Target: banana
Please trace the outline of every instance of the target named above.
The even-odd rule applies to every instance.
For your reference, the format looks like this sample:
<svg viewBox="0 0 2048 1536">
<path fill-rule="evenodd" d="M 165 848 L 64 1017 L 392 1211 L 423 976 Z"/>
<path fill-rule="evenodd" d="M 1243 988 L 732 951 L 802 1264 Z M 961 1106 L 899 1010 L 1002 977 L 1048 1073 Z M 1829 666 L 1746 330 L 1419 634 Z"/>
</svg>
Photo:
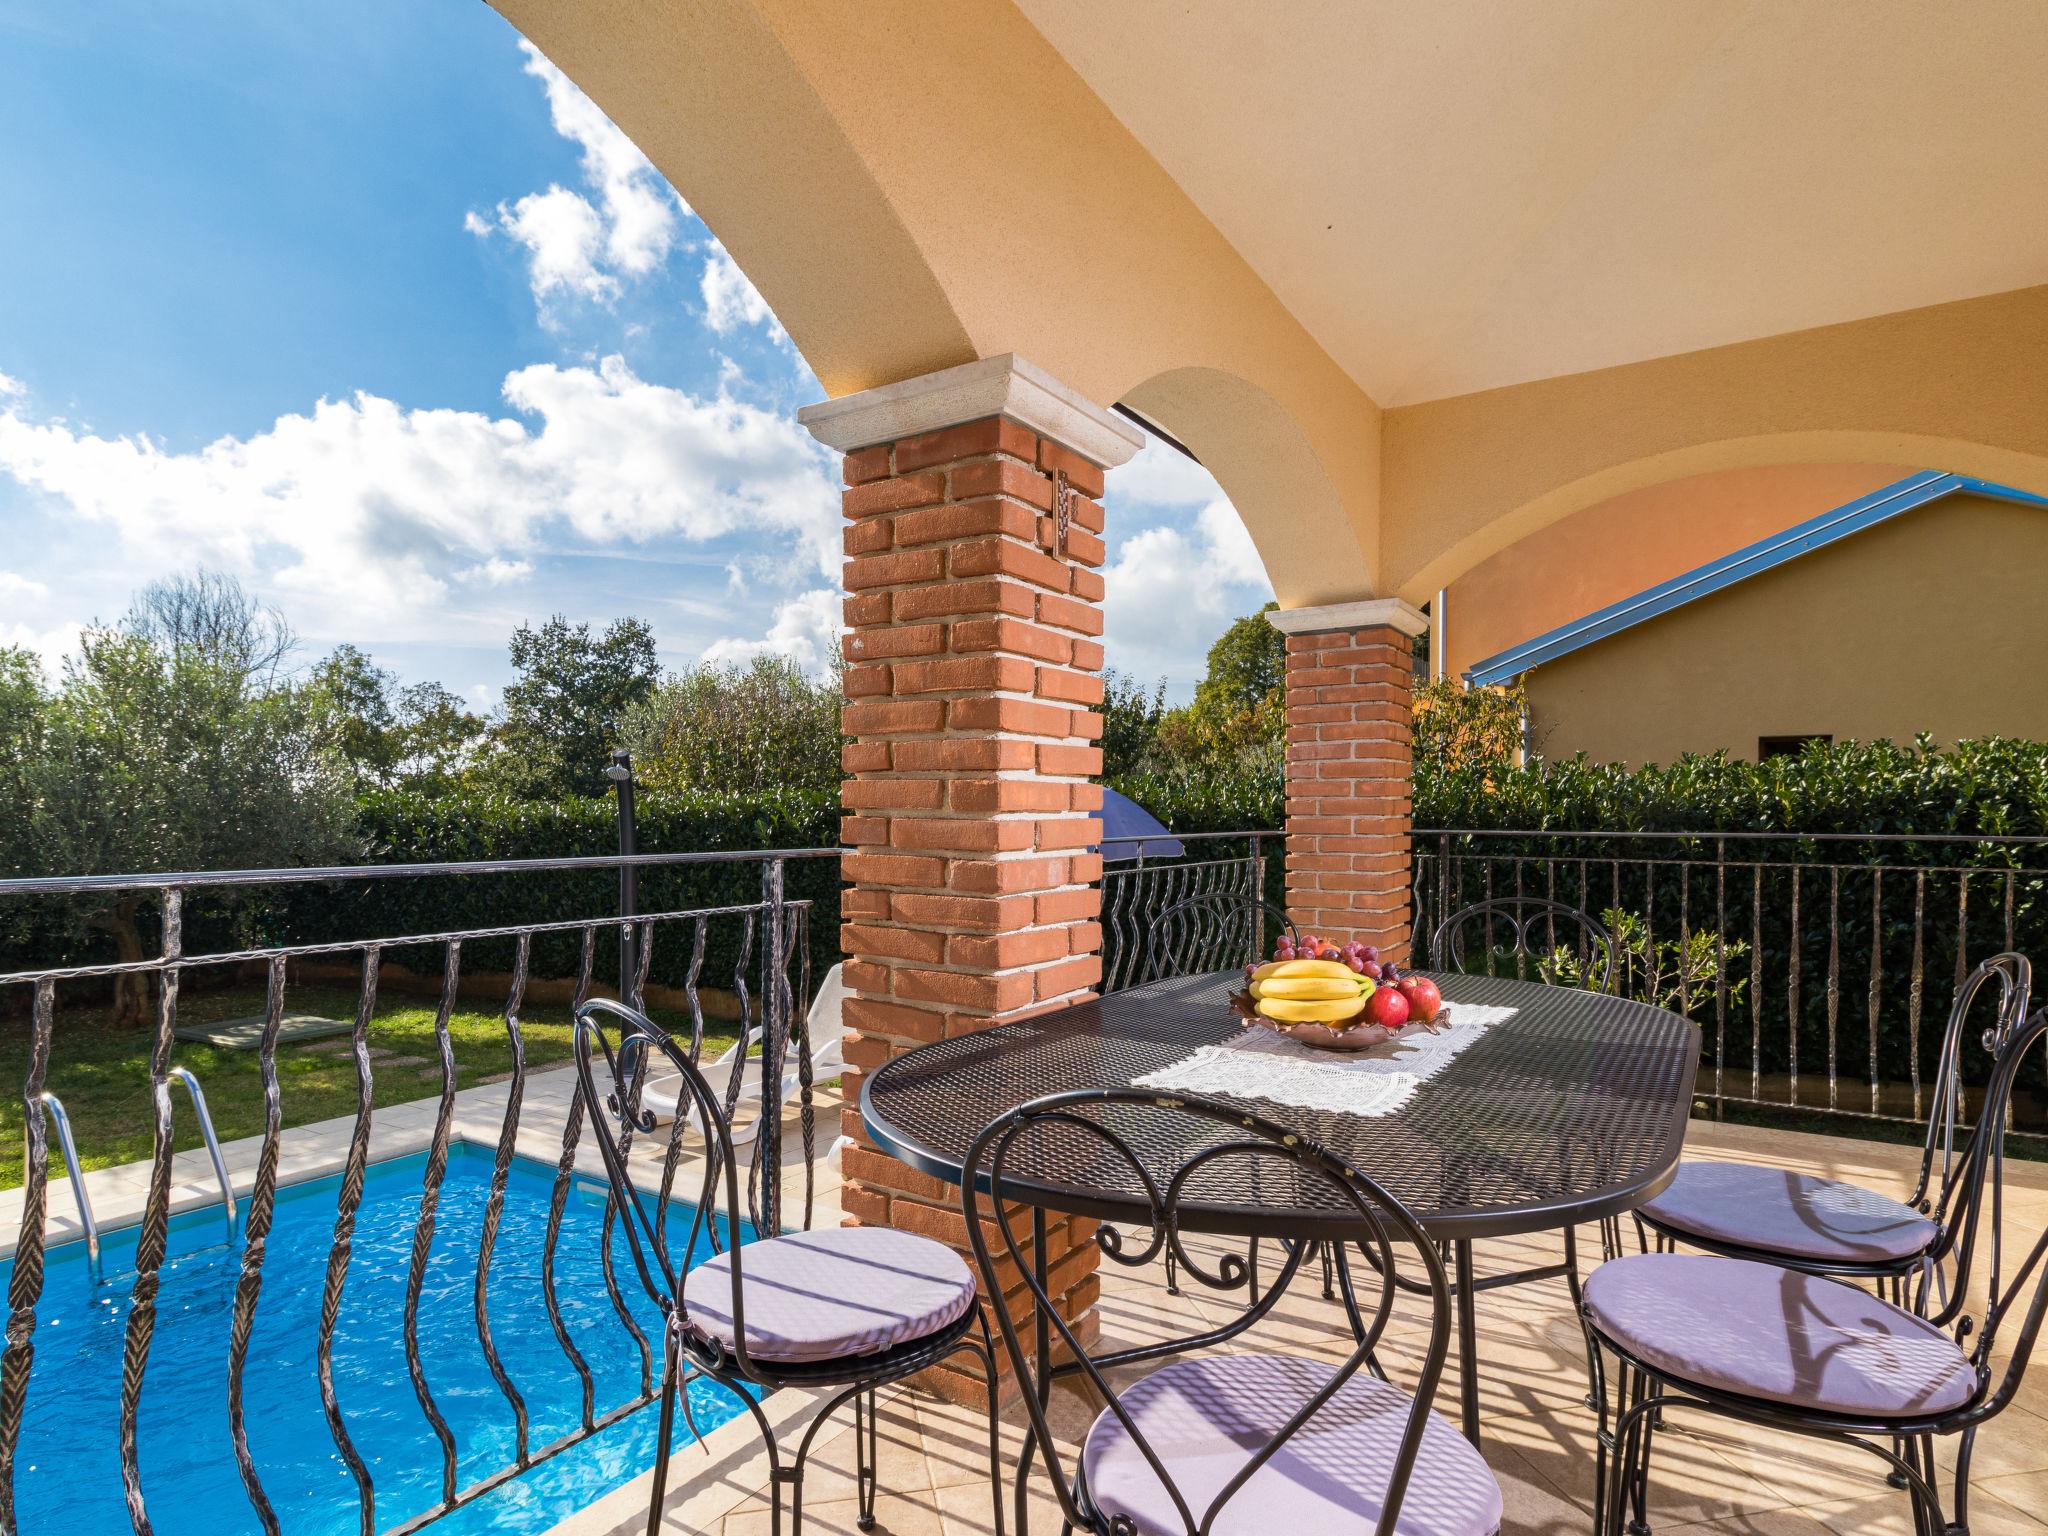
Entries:
<svg viewBox="0 0 2048 1536">
<path fill-rule="evenodd" d="M 1252 980 L 1262 983 L 1275 978 L 1302 978 L 1313 977 L 1358 980 L 1356 974 L 1341 962 L 1324 960 L 1296 959 L 1295 960 L 1267 962 L 1254 972 Z"/>
<path fill-rule="evenodd" d="M 1307 1000 L 1334 1000 L 1356 998 L 1361 990 L 1359 983 L 1366 978 L 1348 975 L 1341 979 L 1333 977 L 1276 977 L 1263 982 L 1253 981 L 1250 990 L 1255 998 Z"/>
<path fill-rule="evenodd" d="M 1347 999 L 1313 1000 L 1262 998 L 1257 1005 L 1258 1011 L 1266 1017 L 1282 1022 L 1333 1022 L 1354 1017 L 1363 1011 L 1363 997 L 1355 994 Z"/>
</svg>

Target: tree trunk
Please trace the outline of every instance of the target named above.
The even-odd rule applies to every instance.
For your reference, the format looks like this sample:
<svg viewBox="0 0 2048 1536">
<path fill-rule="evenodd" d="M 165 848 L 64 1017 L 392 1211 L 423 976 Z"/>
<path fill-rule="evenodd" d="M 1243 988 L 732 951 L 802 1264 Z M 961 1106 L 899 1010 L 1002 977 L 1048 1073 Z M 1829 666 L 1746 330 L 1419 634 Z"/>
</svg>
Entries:
<svg viewBox="0 0 2048 1536">
<path fill-rule="evenodd" d="M 114 976 L 113 1022 L 116 1027 L 141 1028 L 150 1022 L 150 987 L 147 973 L 125 972 Z M 117 958 L 123 964 L 139 962 L 146 958 L 137 922 L 140 902 L 130 898 L 95 919 L 93 925 L 110 935 L 115 942 Z"/>
</svg>

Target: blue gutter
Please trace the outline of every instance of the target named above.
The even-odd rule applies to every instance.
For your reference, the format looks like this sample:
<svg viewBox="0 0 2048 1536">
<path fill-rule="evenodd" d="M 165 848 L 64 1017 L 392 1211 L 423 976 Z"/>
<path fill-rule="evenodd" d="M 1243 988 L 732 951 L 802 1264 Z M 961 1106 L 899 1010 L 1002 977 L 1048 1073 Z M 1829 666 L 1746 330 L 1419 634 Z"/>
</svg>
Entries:
<svg viewBox="0 0 2048 1536">
<path fill-rule="evenodd" d="M 1913 475 L 1481 661 L 1464 673 L 1468 685 L 1483 686 L 1504 683 L 1543 663 L 1548 662 L 1919 507 L 1959 494 L 1975 495 L 2023 506 L 2048 508 L 2048 498 L 1992 482 L 1929 469 Z"/>
</svg>

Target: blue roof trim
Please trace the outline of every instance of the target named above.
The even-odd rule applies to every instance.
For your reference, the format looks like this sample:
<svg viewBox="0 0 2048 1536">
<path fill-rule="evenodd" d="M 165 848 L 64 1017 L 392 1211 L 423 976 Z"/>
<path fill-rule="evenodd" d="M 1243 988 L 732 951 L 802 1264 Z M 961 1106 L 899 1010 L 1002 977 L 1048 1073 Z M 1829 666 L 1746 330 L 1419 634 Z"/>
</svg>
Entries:
<svg viewBox="0 0 2048 1536">
<path fill-rule="evenodd" d="M 1464 674 L 1468 685 L 1483 686 L 1506 682 L 1533 668 L 1914 509 L 1956 494 L 1971 494 L 2028 506 L 2048 508 L 2048 498 L 1979 479 L 1931 470 L 1919 472 L 1477 663 Z"/>
</svg>

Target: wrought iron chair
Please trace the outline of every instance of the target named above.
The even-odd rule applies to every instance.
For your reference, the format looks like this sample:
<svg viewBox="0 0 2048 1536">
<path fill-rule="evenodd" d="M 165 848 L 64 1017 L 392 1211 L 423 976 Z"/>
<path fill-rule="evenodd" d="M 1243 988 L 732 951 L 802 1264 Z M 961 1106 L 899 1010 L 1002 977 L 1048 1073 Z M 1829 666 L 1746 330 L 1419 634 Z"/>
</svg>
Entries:
<svg viewBox="0 0 2048 1536">
<path fill-rule="evenodd" d="M 1692 1411 L 1855 1446 L 1885 1465 L 1911 1498 L 1916 1533 L 1966 1532 L 1969 1473 L 1975 1432 L 2016 1396 L 2048 1306 L 2048 1230 L 2009 1275 L 2003 1267 L 2004 1136 L 2019 1068 L 2048 1032 L 2048 1009 L 2037 1013 L 2004 1042 L 1966 1157 L 1981 1160 L 1989 1200 L 1956 1239 L 1956 1281 L 1946 1303 L 1924 1316 L 1836 1278 L 1718 1253 L 1651 1252 L 1603 1264 L 1587 1281 L 1582 1315 L 1595 1359 L 1599 1433 L 1596 1472 L 1596 1529 L 1610 1534 L 1644 1528 L 1654 1431 L 1670 1415 Z M 1944 1518 L 1934 1442 L 1956 1437 L 1954 1502 Z M 1988 1300 L 1980 1328 L 1969 1311 L 1969 1270 L 1981 1252 Z M 1992 1367 L 2009 1328 L 2017 1330 L 2003 1374 Z M 1617 1389 L 1610 1405 L 1604 1359 L 1617 1361 Z"/>
<path fill-rule="evenodd" d="M 974 1252 L 985 1276 L 1003 1275 L 993 1244 L 1025 1279 L 1038 1358 L 1064 1357 L 1057 1374 L 1082 1376 L 1104 1406 L 1085 1436 L 1071 1477 L 1062 1470 L 1043 1390 L 1023 1394 L 1030 1427 L 1024 1466 L 1036 1455 L 1047 1469 L 1065 1522 L 1101 1536 L 1249 1536 L 1253 1533 L 1429 1530 L 1437 1536 L 1492 1536 L 1503 1516 L 1501 1490 L 1477 1450 L 1429 1406 L 1442 1373 L 1451 1327 L 1449 1287 L 1435 1249 L 1412 1216 L 1378 1184 L 1286 1128 L 1217 1101 L 1124 1090 L 1084 1090 L 1045 1097 L 1003 1115 L 981 1133 L 966 1156 L 963 1201 Z M 1151 1229 L 1142 1249 L 1132 1252 L 1105 1227 L 1098 1239 L 1109 1260 L 1133 1266 L 1171 1249 L 1190 1272 L 1203 1272 L 1182 1244 L 1183 1201 L 1209 1198 L 1218 1181 L 1290 1180 L 1308 1184 L 1353 1214 L 1381 1280 L 1362 1335 L 1340 1365 L 1279 1354 L 1212 1352 L 1266 1316 L 1301 1266 L 1307 1246 L 1293 1244 L 1279 1279 L 1239 1320 L 1204 1334 L 1094 1355 L 1046 1290 L 1017 1231 L 1012 1169 L 1035 1179 L 1094 1163 L 1126 1166 L 1151 1196 Z M 1430 1332 L 1412 1397 L 1372 1369 L 1372 1353 L 1392 1314 L 1397 1246 L 1414 1248 L 1432 1308 Z M 1027 1383 L 1032 1358 L 1006 1308 L 997 1319 L 1012 1364 Z M 1108 1372 L 1177 1356 L 1134 1382 L 1112 1383 Z M 1244 1280 L 1227 1254 L 1206 1282 L 1221 1288 Z M 1175 1148 L 1171 1168 L 1145 1165 L 1137 1148 Z"/>
<path fill-rule="evenodd" d="M 1905 1203 L 1852 1184 L 1753 1165 L 1701 1160 L 1683 1162 L 1672 1183 L 1635 1213 L 1664 1248 L 1678 1243 L 1731 1257 L 1755 1259 L 1808 1273 L 1876 1281 L 1894 1303 L 1922 1312 L 1943 1305 L 1947 1271 L 1977 1218 L 1987 1161 L 1974 1153 L 1983 1130 L 1964 1127 L 1963 1048 L 1977 1001 L 1987 988 L 1995 989 L 1995 1014 L 1981 1041 L 1994 1060 L 2024 1022 L 2030 1002 L 2032 969 L 2025 957 L 2011 952 L 1995 955 L 1976 967 L 1959 988 L 1946 1025 L 1917 1185 Z"/>
<path fill-rule="evenodd" d="M 853 1404 L 859 1528 L 872 1527 L 877 1489 L 877 1389 L 962 1352 L 980 1360 L 993 1406 L 996 1381 L 994 1346 L 970 1270 L 954 1251 L 932 1240 L 883 1228 L 841 1228 L 767 1235 L 743 1246 L 720 1232 L 719 1207 L 736 1224 L 741 1211 L 737 1157 L 722 1106 L 701 1071 L 666 1032 L 631 1007 L 597 998 L 577 1008 L 573 1048 L 579 1088 L 638 1277 L 665 1317 L 658 1434 L 648 1534 L 660 1531 L 678 1394 L 688 1417 L 687 1380 L 704 1377 L 732 1389 L 754 1419 L 770 1458 L 772 1529 L 780 1533 L 785 1487 L 789 1492 L 792 1531 L 801 1530 L 805 1465 L 817 1433 L 842 1405 Z M 632 1134 L 654 1129 L 638 1098 L 657 1056 L 684 1098 L 685 1111 L 675 1116 L 661 1193 L 654 1198 L 636 1184 L 626 1164 Z M 787 1466 L 755 1395 L 784 1386 L 838 1389 L 810 1419 Z M 703 1137 L 702 1176 L 686 1242 L 679 1246 L 667 1235 L 668 1191 L 680 1135 L 693 1126 Z M 998 1536 L 1003 1528 L 997 1428 L 990 1413 L 990 1462 Z"/>
<path fill-rule="evenodd" d="M 1471 904 L 1447 916 L 1437 927 L 1430 942 L 1433 962 L 1439 969 L 1466 970 L 1468 936 L 1476 925 L 1490 966 L 1502 948 L 1495 940 L 1505 931 L 1518 976 L 1528 963 L 1540 963 L 1563 947 L 1574 951 L 1582 975 L 1590 978 L 1597 968 L 1600 983 L 1592 989 L 1610 993 L 1614 988 L 1617 964 L 1616 945 L 1605 927 L 1585 911 L 1567 904 L 1531 896 L 1506 896 Z M 1531 945 L 1540 921 L 1542 943 L 1540 949 Z M 1558 943 L 1560 927 L 1567 933 L 1567 944 Z"/>
<path fill-rule="evenodd" d="M 1265 958 L 1268 940 L 1284 933 L 1298 942 L 1301 932 L 1283 910 L 1247 892 L 1219 891 L 1195 894 L 1170 905 L 1146 932 L 1146 958 L 1138 985 L 1177 976 L 1196 976 L 1258 963 Z M 1180 1295 L 1177 1254 L 1169 1247 L 1163 1256 L 1167 1294 Z M 1334 1275 L 1330 1253 L 1318 1245 L 1325 1297 L 1335 1299 Z M 1258 1293 L 1259 1243 L 1253 1238 L 1246 1256 L 1252 1297 Z"/>
<path fill-rule="evenodd" d="M 1147 928 L 1145 966 L 1139 982 L 1156 981 L 1175 976 L 1195 976 L 1255 963 L 1266 958 L 1267 943 L 1283 933 L 1298 941 L 1301 933 L 1284 911 L 1254 895 L 1235 891 L 1215 891 L 1189 896 L 1168 906 Z"/>
</svg>

